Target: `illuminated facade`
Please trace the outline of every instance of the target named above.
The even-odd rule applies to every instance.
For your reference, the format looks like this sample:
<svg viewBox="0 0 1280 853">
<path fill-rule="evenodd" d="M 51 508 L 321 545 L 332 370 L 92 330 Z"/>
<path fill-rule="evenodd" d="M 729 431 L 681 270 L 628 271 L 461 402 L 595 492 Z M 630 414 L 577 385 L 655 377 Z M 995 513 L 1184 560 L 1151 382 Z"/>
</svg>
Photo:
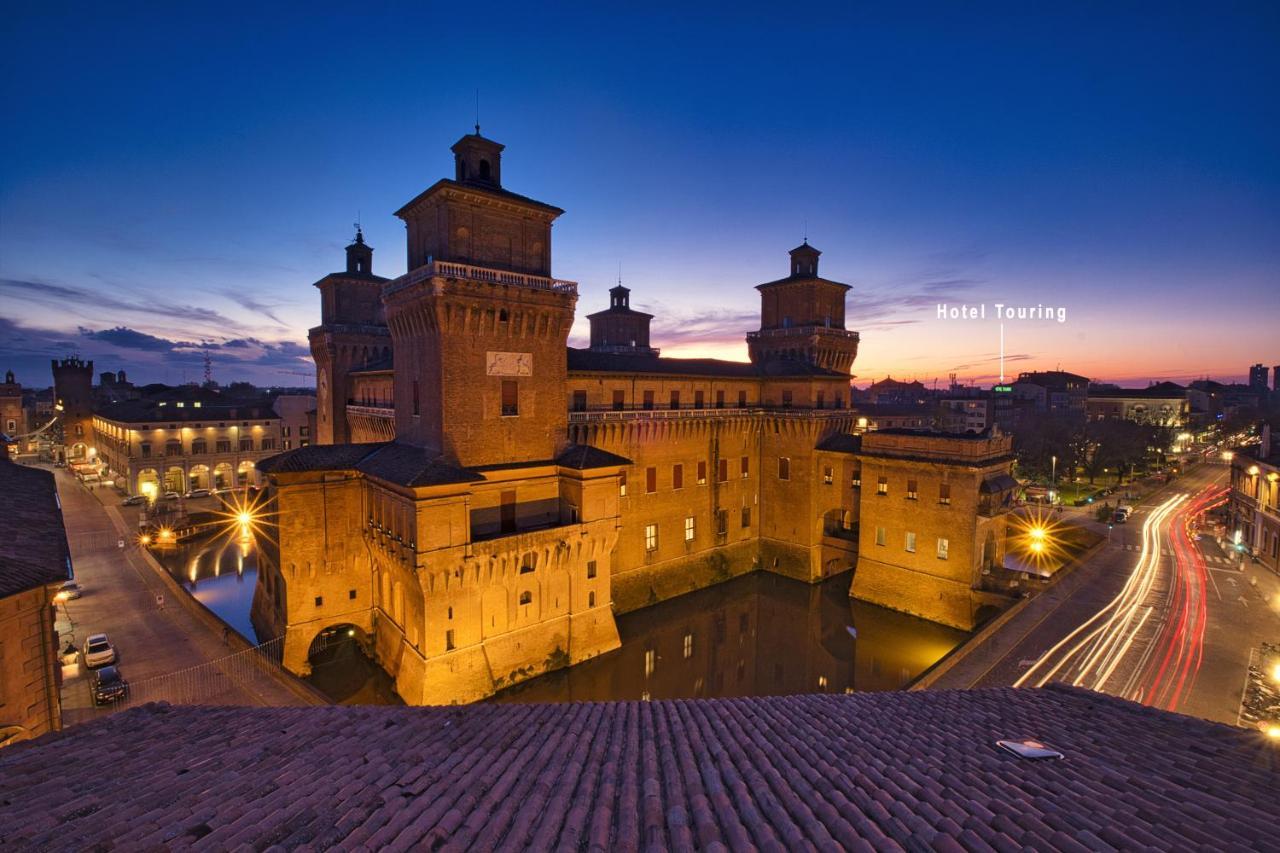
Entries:
<svg viewBox="0 0 1280 853">
<path fill-rule="evenodd" d="M 454 145 L 455 177 L 437 182 L 397 212 L 406 225 L 409 273 L 391 281 L 372 274 L 372 252 L 358 232 L 344 270 L 321 279 L 322 323 L 310 332 L 318 379 L 318 443 L 263 462 L 278 518 L 278 539 L 265 549 L 253 617 L 261 635 L 285 636 L 285 666 L 306 673 L 309 655 L 331 630 L 355 631 L 410 704 L 472 701 L 515 682 L 618 647 L 614 616 L 756 569 L 811 582 L 852 569 L 857 559 L 846 458 L 830 448 L 860 429 L 849 399 L 849 374 L 860 338 L 845 326 L 845 285 L 819 276 L 819 252 L 806 243 L 791 251 L 787 276 L 760 285 L 761 328 L 747 335 L 751 362 L 661 358 L 649 340 L 649 314 L 631 309 L 629 289 L 613 287 L 606 309 L 590 314 L 591 347 L 566 347 L 578 300 L 578 285 L 551 275 L 551 224 L 563 211 L 504 189 L 500 181 L 501 145 L 474 133 Z"/>
<path fill-rule="evenodd" d="M 281 419 L 266 400 L 241 402 L 234 405 L 212 404 L 198 400 L 137 400 L 105 405 L 92 418 L 95 454 L 105 467 L 106 476 L 113 477 L 129 494 L 160 495 L 171 491 L 181 495 L 196 489 L 221 489 L 260 484 L 256 463 L 281 451 Z"/>
</svg>

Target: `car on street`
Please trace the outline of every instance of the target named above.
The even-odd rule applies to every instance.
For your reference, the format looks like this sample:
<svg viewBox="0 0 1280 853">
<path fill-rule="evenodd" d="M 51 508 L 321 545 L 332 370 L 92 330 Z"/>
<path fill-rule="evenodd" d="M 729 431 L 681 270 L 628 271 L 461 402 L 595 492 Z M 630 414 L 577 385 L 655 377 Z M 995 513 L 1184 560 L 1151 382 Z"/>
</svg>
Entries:
<svg viewBox="0 0 1280 853">
<path fill-rule="evenodd" d="M 143 504 L 147 501 L 146 495 L 138 494 L 137 495 L 127 496 L 122 502 L 123 505 L 128 506 Z"/>
<path fill-rule="evenodd" d="M 54 597 L 55 601 L 62 602 L 80 598 L 83 592 L 83 588 L 74 580 L 68 580 L 63 583 Z"/>
<path fill-rule="evenodd" d="M 121 674 L 117 666 L 107 665 L 94 672 L 92 679 L 92 694 L 95 705 L 111 704 L 127 697 L 128 693 L 128 683 Z"/>
<path fill-rule="evenodd" d="M 191 499 L 196 499 L 210 496 L 211 492 L 207 489 L 197 489 L 187 492 L 186 498 Z"/>
<path fill-rule="evenodd" d="M 181 496 L 178 492 L 174 491 L 168 491 L 164 493 L 163 500 L 169 501 L 178 500 Z"/>
<path fill-rule="evenodd" d="M 116 651 L 105 633 L 91 634 L 85 642 L 83 650 L 86 667 L 95 668 L 116 663 Z"/>
</svg>

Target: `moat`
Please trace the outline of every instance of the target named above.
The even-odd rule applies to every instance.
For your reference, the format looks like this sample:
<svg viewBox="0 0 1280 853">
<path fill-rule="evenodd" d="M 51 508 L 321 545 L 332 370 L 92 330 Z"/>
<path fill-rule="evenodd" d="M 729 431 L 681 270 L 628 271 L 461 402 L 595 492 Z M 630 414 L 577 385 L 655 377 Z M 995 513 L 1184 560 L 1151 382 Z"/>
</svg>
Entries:
<svg viewBox="0 0 1280 853">
<path fill-rule="evenodd" d="M 767 573 L 752 573 L 719 585 L 618 617 L 622 648 L 570 668 L 540 676 L 500 692 L 490 702 L 538 702 L 715 697 L 890 690 L 903 687 L 964 641 L 966 633 L 848 598 L 851 572 L 813 586 Z M 252 643 L 272 639 L 256 637 L 249 615 L 258 574 L 254 544 L 223 535 L 193 541 L 156 556 L 195 598 Z M 313 657 L 311 683 L 339 703 L 354 704 L 398 702 L 389 677 L 362 653 L 355 640 L 338 640 Z"/>
</svg>

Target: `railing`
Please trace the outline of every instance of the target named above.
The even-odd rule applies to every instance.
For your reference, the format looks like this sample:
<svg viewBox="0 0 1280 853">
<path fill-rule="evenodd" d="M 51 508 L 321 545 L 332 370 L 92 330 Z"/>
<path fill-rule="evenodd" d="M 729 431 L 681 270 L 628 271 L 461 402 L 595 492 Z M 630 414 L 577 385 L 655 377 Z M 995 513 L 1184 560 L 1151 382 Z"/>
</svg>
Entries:
<svg viewBox="0 0 1280 853">
<path fill-rule="evenodd" d="M 851 417 L 856 413 L 850 409 L 813 409 L 757 406 L 748 408 L 718 408 L 714 407 L 670 409 L 641 409 L 569 411 L 569 423 L 581 423 L 642 420 L 694 419 L 712 417 L 729 417 L 749 415 L 764 415 L 795 419 L 824 419 L 834 417 Z"/>
<path fill-rule="evenodd" d="M 437 276 L 462 279 L 555 292 L 577 294 L 577 282 L 490 268 L 440 261 L 432 261 L 409 272 L 386 285 L 384 292 L 389 294 L 429 278 Z"/>
<path fill-rule="evenodd" d="M 361 415 L 372 417 L 390 419 L 394 419 L 394 409 L 387 407 L 359 406 L 349 405 L 345 408 L 348 414 Z"/>
<path fill-rule="evenodd" d="M 859 338 L 859 333 L 855 331 L 822 325 L 813 324 L 809 325 L 759 330 L 747 333 L 747 340 L 765 338 L 791 336 L 805 334 L 823 334 L 835 337 L 846 338 Z"/>
</svg>

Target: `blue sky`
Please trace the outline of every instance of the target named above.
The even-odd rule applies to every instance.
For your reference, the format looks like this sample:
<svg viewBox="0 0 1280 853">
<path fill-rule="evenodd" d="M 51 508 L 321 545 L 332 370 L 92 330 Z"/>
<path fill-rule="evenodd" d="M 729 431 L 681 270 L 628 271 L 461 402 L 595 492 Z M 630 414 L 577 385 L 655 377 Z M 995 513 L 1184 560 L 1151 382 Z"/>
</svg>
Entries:
<svg viewBox="0 0 1280 853">
<path fill-rule="evenodd" d="M 849 326 L 863 331 L 857 377 L 994 378 L 999 334 L 994 322 L 960 324 L 936 319 L 936 303 L 1044 303 L 1068 308 L 1066 324 L 1007 326 L 1008 370 L 1059 366 L 1113 381 L 1242 375 L 1252 362 L 1280 363 L 1280 225 L 1279 6 L 1223 3 L 1116 11 L 1116 4 L 1078 4 L 1048 13 L 1020 6 L 647 6 L 620 11 L 591 6 L 417 3 L 258 8 L 221 5 L 32 8 L 10 11 L 1 98 L 6 122 L 0 156 L 0 358 L 31 386 L 49 383 L 48 359 L 74 351 L 143 380 L 197 379 L 206 346 L 217 378 L 300 385 L 310 381 L 305 336 L 320 312 L 313 281 L 339 266 L 358 215 L 384 276 L 404 272 L 403 227 L 391 212 L 451 169 L 449 146 L 473 124 L 477 88 L 484 133 L 506 144 L 504 185 L 567 209 L 554 230 L 554 274 L 581 282 L 580 318 L 601 305 L 620 268 L 636 304 L 655 312 L 654 341 L 668 353 L 745 358 L 742 336 L 759 322 L 754 284 L 784 275 L 787 251 L 805 235 L 823 251 L 824 274 L 850 283 Z"/>
</svg>

